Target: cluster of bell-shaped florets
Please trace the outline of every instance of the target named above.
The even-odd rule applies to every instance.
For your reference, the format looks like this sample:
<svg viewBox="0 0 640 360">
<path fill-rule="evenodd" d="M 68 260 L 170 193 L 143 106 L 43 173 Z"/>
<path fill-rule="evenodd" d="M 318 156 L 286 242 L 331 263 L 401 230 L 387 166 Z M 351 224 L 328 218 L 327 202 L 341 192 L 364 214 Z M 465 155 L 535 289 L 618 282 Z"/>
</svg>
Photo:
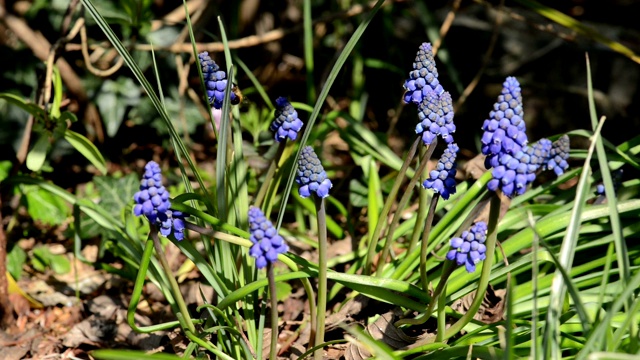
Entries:
<svg viewBox="0 0 640 360">
<path fill-rule="evenodd" d="M 567 160 L 569 158 L 570 144 L 569 138 L 567 135 L 563 135 L 557 140 L 553 143 L 550 149 L 548 161 L 546 162 L 545 169 L 554 171 L 557 176 L 562 175 L 569 166 Z"/>
<path fill-rule="evenodd" d="M 528 185 L 532 183 L 540 170 L 552 170 L 558 175 L 562 174 L 568 167 L 567 159 L 569 155 L 569 138 L 565 135 L 553 143 L 547 139 L 542 139 L 533 145 L 527 145 L 526 125 L 523 119 L 522 100 L 520 85 L 516 79 L 509 76 L 503 84 L 503 89 L 489 116 L 482 126 L 484 131 L 481 141 L 482 145 L 481 152 L 486 155 L 485 162 L 485 167 L 492 170 L 492 178 L 487 184 L 488 189 L 492 191 L 501 190 L 506 196 L 511 197 L 524 194 Z"/>
<path fill-rule="evenodd" d="M 306 146 L 302 151 L 298 161 L 298 166 L 295 181 L 300 185 L 299 189 L 299 193 L 301 197 L 305 198 L 310 196 L 312 192 L 315 192 L 318 197 L 323 198 L 329 196 L 329 189 L 333 186 L 324 169 L 318 157 L 311 146 Z"/>
<path fill-rule="evenodd" d="M 503 154 L 498 157 L 498 166 L 495 166 L 492 171 L 492 178 L 487 185 L 488 189 L 496 192 L 499 188 L 506 196 L 511 197 L 515 195 L 522 195 L 526 190 L 528 185 L 535 181 L 536 175 L 539 169 L 547 162 L 552 143 L 547 139 L 542 139 L 531 146 L 527 145 L 519 151 L 513 155 L 507 154 Z"/>
<path fill-rule="evenodd" d="M 278 142 L 284 141 L 288 138 L 291 140 L 296 140 L 297 136 L 303 125 L 303 123 L 299 118 L 297 112 L 288 100 L 283 97 L 278 97 L 276 101 L 275 118 L 271 124 L 270 129 L 274 134 L 275 140 Z"/>
<path fill-rule="evenodd" d="M 476 270 L 476 266 L 478 263 L 486 258 L 486 248 L 485 244 L 487 233 L 487 224 L 481 221 L 474 224 L 469 230 L 465 230 L 460 237 L 453 237 L 450 241 L 451 250 L 447 253 L 446 257 L 448 260 L 455 261 L 457 265 L 465 265 L 466 270 L 468 273 L 472 273 Z"/>
<path fill-rule="evenodd" d="M 456 183 L 455 178 L 457 165 L 455 161 L 459 147 L 454 142 L 446 147 L 434 170 L 430 171 L 429 176 L 423 183 L 423 187 L 426 189 L 430 189 L 439 194 L 445 200 L 449 199 L 450 195 L 455 194 L 456 190 Z"/>
<path fill-rule="evenodd" d="M 225 94 L 225 90 L 227 85 L 226 73 L 220 69 L 220 68 L 211 58 L 206 51 L 199 53 L 198 56 L 204 79 L 207 92 L 207 96 L 210 104 L 216 109 L 221 109 Z M 229 94 L 231 103 L 235 103 L 239 102 L 237 95 L 233 92 Z"/>
<path fill-rule="evenodd" d="M 413 64 L 413 69 L 409 75 L 409 79 L 405 81 L 404 87 L 406 91 L 404 95 L 404 103 L 411 103 L 420 104 L 429 91 L 434 91 L 438 96 L 445 91 L 438 81 L 438 74 L 435 63 L 432 47 L 431 43 L 423 43 L 420 47 Z"/>
<path fill-rule="evenodd" d="M 170 209 L 171 204 L 169 198 L 169 193 L 162 184 L 162 178 L 160 166 L 155 161 L 150 161 L 145 166 L 145 172 L 141 181 L 139 191 L 134 194 L 135 205 L 133 211 L 134 215 L 139 216 L 143 215 L 148 219 L 151 224 L 159 227 L 160 233 L 164 236 L 169 236 L 172 232 L 177 241 L 184 239 L 185 217 L 181 212 Z"/>
<path fill-rule="evenodd" d="M 276 229 L 259 208 L 251 206 L 249 210 L 248 215 L 250 234 L 250 240 L 253 244 L 248 254 L 256 259 L 256 266 L 260 269 L 265 267 L 269 264 L 273 263 L 277 260 L 278 254 L 283 254 L 288 251 L 288 247 L 283 238 L 278 234 Z"/>
<path fill-rule="evenodd" d="M 426 94 L 418 106 L 418 117 L 420 121 L 416 127 L 416 133 L 421 136 L 425 145 L 430 145 L 439 134 L 446 143 L 453 143 L 453 137 L 456 127 L 453 121 L 454 116 L 452 100 L 451 96 L 449 92 L 443 92 L 439 94 L 429 88 Z"/>
<path fill-rule="evenodd" d="M 481 141 L 481 151 L 486 156 L 485 167 L 489 168 L 498 166 L 500 156 L 504 154 L 514 155 L 520 151 L 527 144 L 526 125 L 523 119 L 523 111 L 521 89 L 517 80 L 513 77 L 508 77 L 503 84 L 503 88 L 493 109 L 489 114 L 489 118 L 484 121 L 482 128 L 484 131 Z"/>
</svg>

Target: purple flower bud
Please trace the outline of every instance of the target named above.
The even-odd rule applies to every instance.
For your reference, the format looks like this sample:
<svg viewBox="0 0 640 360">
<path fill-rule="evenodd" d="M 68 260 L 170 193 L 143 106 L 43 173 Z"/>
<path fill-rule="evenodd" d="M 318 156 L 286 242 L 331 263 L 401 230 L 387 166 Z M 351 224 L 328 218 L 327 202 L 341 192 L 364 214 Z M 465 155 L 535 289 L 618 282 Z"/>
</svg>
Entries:
<svg viewBox="0 0 640 360">
<path fill-rule="evenodd" d="M 320 161 L 311 146 L 306 146 L 302 151 L 299 159 L 298 160 L 298 167 L 295 180 L 300 185 L 299 192 L 300 196 L 304 198 L 309 197 L 313 191 L 321 198 L 329 197 L 329 191 L 332 187 L 332 183 L 328 178 L 326 173 Z"/>
</svg>

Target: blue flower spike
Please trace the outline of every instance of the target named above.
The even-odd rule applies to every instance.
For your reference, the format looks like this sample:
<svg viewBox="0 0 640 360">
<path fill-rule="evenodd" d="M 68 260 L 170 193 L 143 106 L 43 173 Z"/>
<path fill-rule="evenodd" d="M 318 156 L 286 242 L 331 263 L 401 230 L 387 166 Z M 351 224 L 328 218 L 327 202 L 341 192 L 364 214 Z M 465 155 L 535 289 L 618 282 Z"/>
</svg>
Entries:
<svg viewBox="0 0 640 360">
<path fill-rule="evenodd" d="M 567 160 L 569 158 L 570 144 L 569 137 L 566 135 L 564 135 L 554 142 L 550 150 L 549 155 L 549 159 L 546 163 L 546 170 L 553 170 L 556 175 L 559 176 L 563 174 L 565 170 L 567 170 L 569 166 Z"/>
<path fill-rule="evenodd" d="M 300 196 L 304 198 L 309 197 L 313 191 L 318 197 L 325 198 L 329 196 L 329 191 L 332 187 L 332 183 L 328 178 L 326 173 L 319 159 L 311 146 L 306 146 L 302 151 L 298 161 L 298 167 L 295 180 L 300 186 L 299 191 Z"/>
<path fill-rule="evenodd" d="M 249 218 L 250 240 L 253 244 L 248 254 L 256 259 L 256 266 L 261 269 L 277 261 L 278 254 L 283 254 L 288 251 L 288 247 L 283 238 L 277 232 L 275 228 L 258 207 L 251 206 L 248 213 Z"/>
<path fill-rule="evenodd" d="M 538 171 L 546 166 L 552 146 L 551 141 L 544 138 L 532 145 L 526 145 L 519 151 L 512 155 L 506 153 L 499 155 L 498 165 L 493 168 L 492 172 L 493 178 L 487 185 L 488 189 L 496 192 L 499 188 L 506 196 L 511 197 L 524 194 L 529 184 L 534 183 Z"/>
<path fill-rule="evenodd" d="M 207 96 L 210 104 L 216 109 L 221 109 L 227 84 L 226 73 L 220 69 L 220 67 L 214 62 L 205 50 L 198 55 L 199 61 L 204 79 L 207 92 Z M 233 103 L 238 103 L 239 99 L 234 92 L 230 92 L 230 101 Z"/>
<path fill-rule="evenodd" d="M 296 140 L 298 134 L 304 124 L 299 118 L 297 112 L 286 98 L 280 96 L 276 101 L 275 117 L 269 129 L 274 132 L 275 141 L 279 142 L 284 141 L 288 138 L 293 141 Z"/>
<path fill-rule="evenodd" d="M 436 68 L 432 45 L 429 43 L 423 43 L 420 47 L 413 64 L 413 69 L 410 73 L 409 79 L 405 81 L 404 87 L 406 91 L 404 95 L 404 103 L 409 103 L 420 104 L 429 91 L 434 91 L 438 96 L 445 91 L 438 81 L 438 73 Z"/>
<path fill-rule="evenodd" d="M 481 150 L 483 154 L 487 156 L 485 160 L 485 167 L 488 169 L 499 166 L 500 154 L 507 154 L 514 155 L 524 147 L 528 141 L 526 133 L 526 125 L 523 119 L 523 111 L 521 89 L 519 84 L 515 77 L 508 77 L 504 83 L 502 91 L 494 105 L 494 109 L 489 113 L 489 118 L 484 121 L 482 128 L 484 131 L 481 141 L 482 145 Z"/>
<path fill-rule="evenodd" d="M 475 272 L 477 264 L 486 258 L 486 248 L 485 243 L 487 235 L 487 224 L 481 221 L 474 224 L 469 230 L 465 230 L 461 235 L 461 237 L 453 237 L 450 241 L 451 250 L 447 253 L 446 257 L 448 260 L 455 261 L 457 265 L 465 265 L 466 270 L 469 274 Z"/>
<path fill-rule="evenodd" d="M 161 234 L 166 237 L 173 233 L 175 239 L 179 241 L 184 239 L 185 219 L 185 215 L 181 212 L 170 209 L 171 204 L 169 199 L 170 195 L 162 184 L 162 178 L 160 166 L 155 161 L 149 161 L 145 166 L 145 172 L 138 192 L 134 193 L 134 199 L 135 203 L 133 211 L 134 215 L 139 216 L 144 215 L 152 225 L 158 226 Z"/>
<path fill-rule="evenodd" d="M 430 145 L 437 136 L 441 136 L 446 143 L 452 143 L 454 139 L 452 134 L 455 132 L 456 128 L 453 122 L 454 115 L 451 95 L 448 91 L 438 95 L 436 92 L 429 89 L 426 95 L 418 106 L 418 117 L 420 121 L 416 127 L 416 133 L 421 136 L 425 145 Z"/>
<path fill-rule="evenodd" d="M 430 189 L 439 194 L 443 199 L 447 200 L 451 195 L 456 193 L 456 183 L 455 178 L 457 165 L 455 161 L 459 147 L 454 143 L 448 145 L 438 162 L 435 169 L 429 173 L 429 178 L 423 182 L 423 187 L 426 189 Z"/>
</svg>

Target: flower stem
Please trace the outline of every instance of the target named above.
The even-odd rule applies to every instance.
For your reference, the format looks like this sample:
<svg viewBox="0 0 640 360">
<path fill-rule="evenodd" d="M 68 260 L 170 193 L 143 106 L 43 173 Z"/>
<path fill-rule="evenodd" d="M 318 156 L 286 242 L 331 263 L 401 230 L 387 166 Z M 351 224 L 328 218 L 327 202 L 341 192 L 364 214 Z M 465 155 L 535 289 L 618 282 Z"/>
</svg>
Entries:
<svg viewBox="0 0 640 360">
<path fill-rule="evenodd" d="M 451 274 L 456 267 L 454 261 L 446 260 L 439 283 L 434 292 L 433 296 L 430 301 L 426 311 L 420 316 L 416 318 L 412 319 L 406 318 L 407 319 L 402 319 L 396 322 L 395 325 L 397 327 L 404 325 L 419 325 L 425 323 L 431 315 L 441 293 L 442 293 L 446 286 L 445 286 L 448 279 Z"/>
<path fill-rule="evenodd" d="M 437 321 L 436 342 L 442 342 L 443 340 L 446 328 L 446 316 L 445 312 L 446 300 L 446 282 L 443 288 L 443 290 L 438 297 Z"/>
<path fill-rule="evenodd" d="M 267 264 L 267 274 L 269 285 L 269 294 L 271 302 L 271 326 L 272 328 L 271 333 L 270 356 L 270 360 L 276 360 L 277 356 L 278 327 L 278 312 L 277 308 L 278 302 L 276 292 L 276 285 L 272 262 Z"/>
<path fill-rule="evenodd" d="M 416 218 L 416 226 L 414 226 L 409 246 L 406 253 L 411 253 L 416 247 L 421 234 L 422 226 L 419 224 L 424 224 L 426 220 L 429 199 L 429 193 L 426 188 L 420 187 L 419 190 L 419 203 L 418 212 Z M 423 157 L 427 150 L 424 146 L 420 150 L 420 157 Z M 422 174 L 421 178 L 426 178 L 428 175 L 428 171 L 426 167 Z"/>
<path fill-rule="evenodd" d="M 263 201 L 269 187 L 274 176 L 279 163 L 281 157 L 284 151 L 286 145 L 286 141 L 279 142 L 278 148 L 276 154 L 272 160 L 269 167 L 266 175 L 264 181 L 261 186 L 254 202 L 254 206 L 261 208 L 262 201 Z"/>
<path fill-rule="evenodd" d="M 195 334 L 195 328 L 178 285 L 174 275 L 171 270 L 163 250 L 158 236 L 158 232 L 156 227 L 152 225 L 150 235 L 153 240 L 154 246 L 156 251 L 156 255 L 164 270 L 168 279 L 173 293 L 174 299 L 177 304 L 180 312 L 176 315 L 182 326 L 187 328 L 185 329 Z"/>
<path fill-rule="evenodd" d="M 391 224 L 389 226 L 387 234 L 387 238 L 383 248 L 382 254 L 378 262 L 376 273 L 379 277 L 381 275 L 387 258 L 388 258 L 392 242 L 393 242 L 393 235 L 398 225 L 401 218 L 401 213 L 408 202 L 413 192 L 413 189 L 427 166 L 428 161 L 432 154 L 437 144 L 437 139 L 434 140 L 425 153 L 420 163 L 419 167 L 410 181 L 398 205 L 397 210 L 394 214 Z"/>
<path fill-rule="evenodd" d="M 408 168 L 415 155 L 418 145 L 421 140 L 422 139 L 418 136 L 412 145 L 397 175 L 393 186 L 386 200 L 382 210 L 378 218 L 379 219 L 374 231 L 370 238 L 366 261 L 364 268 L 365 275 L 370 274 L 373 264 L 373 259 L 375 255 L 379 238 L 383 228 L 387 221 L 387 216 L 398 192 Z"/>
<path fill-rule="evenodd" d="M 420 271 L 421 281 L 423 290 L 428 296 L 428 287 L 427 268 L 426 259 L 428 251 L 429 236 L 431 231 L 433 221 L 435 214 L 435 212 L 440 195 L 435 193 L 431 200 L 430 204 L 427 218 L 425 222 L 425 227 L 423 232 L 422 239 L 420 255 Z"/>
<path fill-rule="evenodd" d="M 325 202 L 323 198 L 316 198 L 317 219 L 318 227 L 318 242 L 319 260 L 317 304 L 317 315 L 315 341 L 316 346 L 320 345 L 324 343 L 326 309 L 327 295 L 327 239 L 326 216 Z M 323 360 L 323 348 L 321 347 L 313 353 L 316 360 Z"/>
<path fill-rule="evenodd" d="M 477 312 L 484 298 L 489 282 L 490 275 L 493 264 L 494 254 L 497 237 L 497 224 L 500 213 L 500 199 L 495 193 L 491 200 L 488 229 L 488 235 L 486 243 L 486 257 L 483 261 L 482 273 L 478 283 L 478 288 L 473 301 L 466 313 L 448 329 L 446 330 L 443 341 L 459 333 L 473 318 Z"/>
</svg>

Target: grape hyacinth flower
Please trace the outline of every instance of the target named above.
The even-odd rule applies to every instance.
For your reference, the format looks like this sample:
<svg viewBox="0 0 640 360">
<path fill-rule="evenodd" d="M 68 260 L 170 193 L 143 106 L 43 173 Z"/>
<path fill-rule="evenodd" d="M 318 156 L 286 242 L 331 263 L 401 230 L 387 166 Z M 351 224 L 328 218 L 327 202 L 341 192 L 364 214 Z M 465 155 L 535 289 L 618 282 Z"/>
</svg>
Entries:
<svg viewBox="0 0 640 360">
<path fill-rule="evenodd" d="M 530 163 L 535 165 L 542 166 L 548 162 L 550 153 L 552 146 L 552 142 L 545 138 L 543 138 L 531 146 L 525 146 L 524 150 L 531 158 Z"/>
<path fill-rule="evenodd" d="M 299 159 L 298 160 L 298 167 L 295 181 L 300 185 L 299 192 L 300 196 L 304 198 L 311 196 L 311 192 L 315 192 L 318 197 L 323 198 L 329 196 L 329 189 L 332 188 L 332 183 L 327 177 L 327 175 L 319 159 L 311 146 L 306 146 L 302 151 Z"/>
<path fill-rule="evenodd" d="M 275 141 L 280 142 L 288 138 L 293 141 L 296 140 L 297 136 L 303 125 L 303 123 L 299 118 L 297 112 L 285 97 L 278 97 L 276 101 L 275 118 L 271 124 L 270 130 L 274 132 Z"/>
<path fill-rule="evenodd" d="M 508 77 L 503 84 L 502 92 L 489 115 L 489 119 L 485 120 L 482 127 L 484 131 L 483 135 L 481 139 L 482 145 L 481 150 L 483 154 L 487 156 L 485 160 L 485 167 L 488 169 L 499 166 L 500 155 L 505 154 L 515 155 L 519 151 L 527 144 L 526 125 L 523 119 L 523 113 L 521 89 L 519 84 L 515 77 Z"/>
<path fill-rule="evenodd" d="M 506 196 L 511 197 L 524 194 L 529 184 L 533 183 L 539 170 L 543 169 L 549 158 L 552 145 L 551 141 L 544 138 L 532 145 L 527 145 L 513 155 L 507 154 L 500 155 L 498 161 L 498 165 L 493 167 L 492 174 L 493 178 L 487 183 L 487 188 L 492 191 L 497 191 L 499 188 Z"/>
<path fill-rule="evenodd" d="M 460 237 L 455 237 L 450 240 L 450 245 L 452 249 L 447 253 L 446 257 L 448 260 L 455 261 L 457 265 L 465 265 L 466 270 L 469 274 L 474 272 L 478 263 L 486 258 L 486 248 L 485 243 L 487 235 L 487 224 L 481 221 L 474 224 L 469 230 L 465 230 Z"/>
<path fill-rule="evenodd" d="M 446 143 L 453 143 L 453 138 L 452 134 L 456 129 L 453 119 L 454 116 L 451 96 L 449 92 L 445 92 L 439 95 L 436 92 L 429 89 L 418 107 L 418 117 L 420 121 L 416 127 L 416 134 L 422 135 L 422 139 L 425 145 L 430 145 L 438 134 L 440 135 Z"/>
<path fill-rule="evenodd" d="M 554 142 L 550 150 L 549 155 L 549 159 L 546 163 L 546 170 L 553 170 L 557 176 L 561 176 L 569 166 L 567 160 L 569 156 L 570 144 L 569 137 L 566 135 L 564 135 Z"/>
<path fill-rule="evenodd" d="M 256 259 L 256 266 L 261 269 L 274 262 L 277 261 L 278 254 L 283 254 L 288 251 L 288 247 L 281 236 L 277 232 L 275 228 L 258 207 L 251 206 L 248 213 L 249 218 L 250 238 L 253 245 L 250 249 L 249 254 Z"/>
<path fill-rule="evenodd" d="M 405 81 L 404 87 L 406 91 L 404 95 L 404 102 L 408 104 L 412 102 L 416 104 L 420 104 L 429 91 L 434 91 L 438 96 L 445 91 L 438 81 L 438 74 L 435 63 L 432 46 L 430 43 L 423 43 L 420 47 L 413 64 L 413 70 L 410 72 L 409 79 Z"/>
<path fill-rule="evenodd" d="M 439 194 L 443 199 L 447 200 L 451 195 L 456 193 L 456 183 L 455 179 L 456 171 L 456 158 L 459 147 L 454 143 L 448 145 L 438 162 L 435 169 L 429 173 L 429 178 L 423 182 L 423 187 L 426 189 L 430 189 Z"/>
<path fill-rule="evenodd" d="M 139 216 L 144 215 L 152 225 L 158 226 L 162 235 L 166 237 L 173 233 L 174 237 L 179 241 L 184 238 L 185 221 L 185 217 L 183 213 L 170 209 L 171 204 L 169 198 L 169 193 L 162 184 L 162 178 L 160 166 L 155 161 L 149 161 L 145 166 L 145 172 L 138 192 L 134 194 L 135 205 L 133 211 L 134 215 Z"/>
<path fill-rule="evenodd" d="M 227 84 L 226 73 L 220 69 L 220 67 L 212 60 L 207 51 L 203 51 L 198 56 L 204 79 L 207 92 L 207 96 L 210 104 L 216 109 L 221 109 Z M 239 102 L 239 99 L 234 92 L 230 92 L 230 100 L 232 103 Z"/>
<path fill-rule="evenodd" d="M 528 153 L 530 148 L 526 147 L 525 149 L 520 151 L 514 156 L 508 154 L 504 154 L 500 157 L 498 165 L 493 168 L 492 173 L 492 178 L 487 184 L 487 188 L 492 191 L 497 191 L 499 188 L 506 196 L 510 198 L 516 195 L 522 195 L 526 190 L 527 186 L 535 180 L 537 171 L 541 165 L 533 163 L 531 157 Z"/>
</svg>

